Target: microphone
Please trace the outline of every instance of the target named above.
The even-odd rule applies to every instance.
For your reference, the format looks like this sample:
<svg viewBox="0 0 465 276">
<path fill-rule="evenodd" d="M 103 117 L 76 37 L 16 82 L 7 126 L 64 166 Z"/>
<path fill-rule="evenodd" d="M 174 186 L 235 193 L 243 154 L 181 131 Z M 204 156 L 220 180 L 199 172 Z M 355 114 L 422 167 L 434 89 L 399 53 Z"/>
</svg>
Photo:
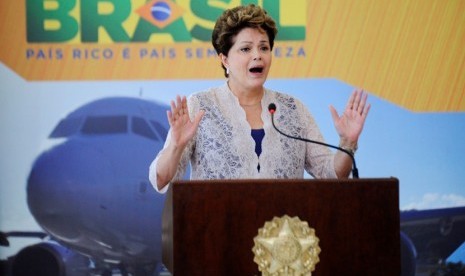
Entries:
<svg viewBox="0 0 465 276">
<path fill-rule="evenodd" d="M 274 119 L 274 114 L 276 111 L 276 106 L 274 103 L 270 103 L 268 107 L 268 109 L 271 115 L 272 124 L 276 131 L 282 135 L 292 139 L 294 139 L 306 142 L 313 143 L 336 149 L 340 151 L 344 152 L 349 155 L 352 160 L 353 167 L 352 170 L 352 174 L 353 178 L 359 178 L 358 171 L 356 164 L 355 159 L 353 154 L 347 150 L 340 147 L 324 143 L 319 141 L 311 140 L 299 137 L 289 135 L 285 133 L 284 133 L 275 126 Z"/>
</svg>

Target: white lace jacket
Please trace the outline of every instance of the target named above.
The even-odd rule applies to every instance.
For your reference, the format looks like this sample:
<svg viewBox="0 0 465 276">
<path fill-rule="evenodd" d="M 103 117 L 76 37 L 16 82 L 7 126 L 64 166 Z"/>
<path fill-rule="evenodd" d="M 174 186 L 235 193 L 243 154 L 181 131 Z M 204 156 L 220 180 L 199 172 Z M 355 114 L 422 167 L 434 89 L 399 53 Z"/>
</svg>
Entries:
<svg viewBox="0 0 465 276">
<path fill-rule="evenodd" d="M 336 178 L 333 161 L 334 155 L 329 149 L 323 146 L 291 139 L 281 135 L 273 128 L 268 108 L 269 103 L 275 103 L 277 109 L 274 118 L 276 126 L 285 133 L 292 135 L 319 141 L 324 141 L 322 136 L 313 118 L 305 106 L 298 100 L 288 95 L 266 89 L 261 102 L 265 135 L 262 142 L 262 152 L 259 158 L 255 152 L 255 142 L 251 135 L 251 128 L 247 121 L 245 112 L 240 106 L 238 100 L 225 83 L 224 85 L 191 95 L 188 100 L 189 115 L 192 119 L 201 109 L 206 110 L 196 135 L 187 146 L 183 154 L 175 176 L 172 181 L 180 179 L 184 176 L 189 160 L 191 165 L 191 179 L 228 179 L 279 178 L 302 179 L 304 174 L 304 169 L 311 175 L 317 178 Z M 152 184 L 157 191 L 156 172 L 158 157 L 163 151 L 162 149 L 150 166 L 149 178 Z M 164 148 L 168 145 L 170 138 L 169 132 Z M 159 192 L 163 193 L 167 191 L 168 185 Z M 256 169 L 260 163 L 260 172 Z"/>
</svg>

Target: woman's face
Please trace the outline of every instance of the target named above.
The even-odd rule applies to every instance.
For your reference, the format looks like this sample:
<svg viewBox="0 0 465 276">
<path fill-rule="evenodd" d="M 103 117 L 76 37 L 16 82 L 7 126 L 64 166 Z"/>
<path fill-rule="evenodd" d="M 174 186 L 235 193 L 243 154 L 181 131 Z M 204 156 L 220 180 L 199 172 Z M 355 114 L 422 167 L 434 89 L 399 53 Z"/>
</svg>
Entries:
<svg viewBox="0 0 465 276">
<path fill-rule="evenodd" d="M 229 51 L 228 56 L 220 55 L 224 66 L 229 69 L 229 83 L 232 88 L 244 90 L 262 89 L 264 82 L 265 82 L 271 65 L 272 57 L 269 39 L 265 31 L 253 28 L 243 28 L 236 36 L 233 41 L 233 45 Z"/>
</svg>

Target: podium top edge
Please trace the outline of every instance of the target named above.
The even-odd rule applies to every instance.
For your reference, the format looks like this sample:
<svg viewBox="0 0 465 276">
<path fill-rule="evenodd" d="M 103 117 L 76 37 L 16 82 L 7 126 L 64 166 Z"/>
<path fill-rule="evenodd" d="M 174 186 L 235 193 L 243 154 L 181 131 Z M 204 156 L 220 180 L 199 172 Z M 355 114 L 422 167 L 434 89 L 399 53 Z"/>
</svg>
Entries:
<svg viewBox="0 0 465 276">
<path fill-rule="evenodd" d="M 349 184 L 364 183 L 369 184 L 386 183 L 394 185 L 399 185 L 399 180 L 395 177 L 390 177 L 386 178 L 375 178 L 343 179 L 218 179 L 196 180 L 181 180 L 171 183 L 175 186 L 183 185 L 186 184 L 195 185 L 216 184 L 220 183 L 227 184 L 251 184 L 252 181 L 255 184 L 263 184 L 272 182 L 274 184 L 302 184 L 317 183 L 332 184 L 330 183 L 339 184 Z"/>
</svg>

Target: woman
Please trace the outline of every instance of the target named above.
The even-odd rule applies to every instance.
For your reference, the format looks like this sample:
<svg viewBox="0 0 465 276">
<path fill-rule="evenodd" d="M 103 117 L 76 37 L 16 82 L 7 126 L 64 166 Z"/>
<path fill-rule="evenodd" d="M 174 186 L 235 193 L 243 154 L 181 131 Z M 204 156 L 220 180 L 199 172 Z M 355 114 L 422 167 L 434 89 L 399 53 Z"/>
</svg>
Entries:
<svg viewBox="0 0 465 276">
<path fill-rule="evenodd" d="M 275 116 L 276 125 L 287 134 L 319 141 L 324 141 L 312 117 L 304 105 L 298 100 L 288 95 L 270 90 L 264 87 L 272 60 L 272 51 L 277 30 L 274 20 L 259 6 L 249 5 L 227 10 L 218 18 L 212 34 L 212 43 L 219 56 L 228 81 L 222 86 L 192 95 L 188 99 L 177 96 L 176 101 L 171 101 L 171 111 L 167 112 L 170 129 L 164 148 L 157 156 L 150 166 L 150 181 L 157 191 L 165 192 L 170 182 L 181 178 L 184 174 L 189 161 L 192 167 L 191 179 L 285 178 L 303 178 L 304 169 L 316 178 L 345 178 L 349 176 L 352 165 L 351 157 L 342 152 L 333 153 L 326 147 L 290 139 L 279 134 L 272 127 L 270 115 L 267 108 L 270 103 L 275 103 L 278 107 Z M 355 151 L 370 105 L 366 103 L 367 95 L 358 89 L 351 96 L 344 112 L 340 117 L 334 107 L 330 107 L 335 126 L 340 137 L 340 146 L 348 150 Z"/>
</svg>

